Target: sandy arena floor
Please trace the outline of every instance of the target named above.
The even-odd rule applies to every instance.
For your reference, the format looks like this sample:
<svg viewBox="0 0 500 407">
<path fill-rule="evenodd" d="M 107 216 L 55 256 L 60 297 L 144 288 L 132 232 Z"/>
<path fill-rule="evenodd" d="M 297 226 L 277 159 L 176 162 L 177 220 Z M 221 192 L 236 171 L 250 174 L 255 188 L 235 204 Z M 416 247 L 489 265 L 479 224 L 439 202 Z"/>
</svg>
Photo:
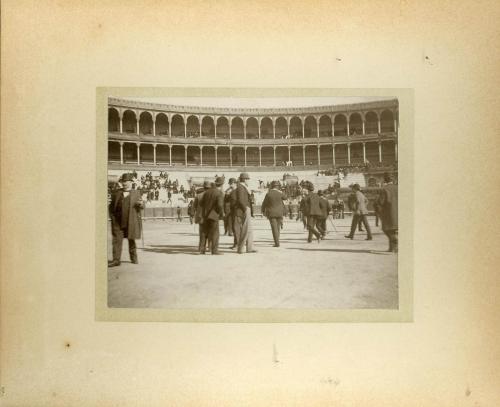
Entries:
<svg viewBox="0 0 500 407">
<path fill-rule="evenodd" d="M 159 220 L 144 222 L 145 239 L 143 248 L 141 240 L 137 241 L 139 265 L 129 263 L 128 246 L 124 241 L 121 266 L 108 269 L 108 302 L 110 307 L 145 308 L 332 308 L 336 309 L 365 308 L 394 309 L 398 307 L 397 255 L 384 253 L 388 246 L 387 239 L 379 227 L 375 227 L 373 218 L 369 218 L 373 234 L 373 241 L 365 241 L 366 232 L 358 232 L 353 241 L 343 238 L 348 232 L 351 219 L 347 217 L 343 220 L 334 220 L 338 232 L 333 231 L 332 224 L 328 222 L 329 233 L 324 241 L 307 244 L 303 223 L 286 219 L 281 236 L 281 247 L 274 249 L 269 222 L 265 219 L 254 219 L 254 242 L 258 253 L 238 255 L 231 247 L 233 237 L 221 236 L 220 247 L 225 256 L 199 255 L 197 251 L 198 225 L 190 225 L 188 219 L 180 223 Z M 111 260 L 111 237 L 108 241 L 108 255 Z"/>
</svg>

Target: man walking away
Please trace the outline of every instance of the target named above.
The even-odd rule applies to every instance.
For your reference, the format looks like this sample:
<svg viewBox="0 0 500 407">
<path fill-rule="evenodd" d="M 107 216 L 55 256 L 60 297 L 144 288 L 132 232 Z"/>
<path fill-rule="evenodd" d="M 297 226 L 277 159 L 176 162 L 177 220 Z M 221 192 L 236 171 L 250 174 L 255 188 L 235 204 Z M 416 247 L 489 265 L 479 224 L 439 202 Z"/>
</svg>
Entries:
<svg viewBox="0 0 500 407">
<path fill-rule="evenodd" d="M 235 214 L 235 232 L 237 235 L 237 245 L 239 254 L 243 254 L 243 248 L 246 244 L 246 253 L 253 253 L 258 252 L 253 249 L 253 233 L 251 221 L 251 217 L 253 217 L 253 210 L 251 202 L 251 194 L 248 187 L 248 181 L 250 178 L 248 173 L 240 173 L 240 181 L 237 186 L 236 191 Z"/>
<path fill-rule="evenodd" d="M 372 240 L 372 236 L 370 227 L 368 223 L 367 218 L 368 213 L 367 206 L 368 200 L 363 194 L 360 190 L 359 184 L 354 184 L 352 188 L 356 199 L 353 204 L 353 215 L 350 234 L 345 236 L 346 238 L 353 239 L 356 229 L 356 228 L 360 221 L 364 224 L 367 234 L 366 240 Z"/>
<path fill-rule="evenodd" d="M 323 191 L 319 190 L 318 192 L 318 196 L 320 197 L 319 203 L 322 214 L 319 218 L 318 230 L 319 230 L 323 239 L 324 239 L 327 232 L 327 230 L 326 221 L 331 210 L 331 206 L 329 202 L 325 197 Z"/>
<path fill-rule="evenodd" d="M 264 198 L 262 205 L 262 214 L 268 218 L 270 223 L 273 237 L 274 241 L 274 247 L 280 247 L 280 231 L 282 220 L 283 194 L 279 189 L 279 181 L 272 181 L 271 188 Z"/>
<path fill-rule="evenodd" d="M 203 222 L 204 233 L 202 236 L 201 245 L 202 249 L 200 253 L 205 254 L 205 246 L 206 242 L 205 239 L 208 238 L 210 242 L 210 246 L 212 255 L 223 255 L 219 251 L 218 244 L 219 246 L 219 220 L 223 219 L 224 213 L 223 209 L 224 201 L 224 195 L 222 191 L 222 185 L 224 184 L 224 180 L 222 177 L 218 177 L 215 182 L 215 185 L 213 186 L 204 193 L 201 199 L 200 204 L 202 208 L 204 223 Z"/>
<path fill-rule="evenodd" d="M 318 243 L 320 243 L 321 235 L 320 231 L 316 228 L 320 217 L 322 214 L 319 203 L 320 197 L 314 192 L 314 186 L 312 183 L 308 183 L 307 187 L 309 191 L 308 195 L 305 198 L 305 212 L 307 215 L 308 239 L 307 238 L 308 243 L 312 243 L 312 236 L 314 235 L 317 239 Z"/>
<path fill-rule="evenodd" d="M 391 174 L 386 173 L 384 176 L 384 182 L 385 184 L 381 191 L 376 203 L 376 210 L 380 218 L 382 225 L 382 229 L 388 238 L 389 240 L 389 252 L 398 253 L 398 186 L 394 184 Z"/>
</svg>

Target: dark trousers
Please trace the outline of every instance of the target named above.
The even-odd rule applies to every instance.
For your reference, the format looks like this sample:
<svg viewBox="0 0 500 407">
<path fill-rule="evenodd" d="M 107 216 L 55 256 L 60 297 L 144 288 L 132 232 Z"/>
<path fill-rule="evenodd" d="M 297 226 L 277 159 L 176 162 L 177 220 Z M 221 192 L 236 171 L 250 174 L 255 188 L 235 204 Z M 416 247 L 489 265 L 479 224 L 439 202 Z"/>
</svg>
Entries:
<svg viewBox="0 0 500 407">
<path fill-rule="evenodd" d="M 127 233 L 127 229 L 122 229 L 117 225 L 112 225 L 112 234 L 113 238 L 112 241 L 113 261 L 121 262 L 122 246 L 124 237 Z M 137 261 L 137 255 L 136 244 L 134 239 L 128 239 L 128 244 L 130 259 L 132 261 Z"/>
<path fill-rule="evenodd" d="M 356 230 L 356 227 L 362 222 L 365 227 L 367 233 L 367 237 L 370 238 L 372 237 L 371 230 L 367 220 L 367 215 L 354 214 L 352 220 L 351 226 L 351 230 L 349 236 L 353 238 Z"/>
<path fill-rule="evenodd" d="M 237 247 L 238 241 L 238 233 L 236 233 L 235 224 L 235 216 L 232 214 L 230 214 L 229 217 L 229 222 L 231 226 L 231 230 L 233 235 L 233 246 L 236 247 Z"/>
<path fill-rule="evenodd" d="M 205 253 L 207 237 L 206 235 L 206 231 L 204 225 L 204 223 L 200 223 L 202 224 L 199 224 L 199 250 L 201 253 Z"/>
<path fill-rule="evenodd" d="M 204 233 L 202 234 L 201 245 L 202 249 L 201 252 L 205 252 L 206 239 L 210 240 L 210 245 L 211 253 L 213 254 L 218 252 L 219 236 L 219 224 L 218 220 L 206 219 L 203 224 Z"/>
<path fill-rule="evenodd" d="M 271 227 L 271 228 L 275 246 L 279 246 L 280 242 L 280 230 L 282 221 L 282 217 L 270 217 L 269 220 Z"/>
<path fill-rule="evenodd" d="M 227 214 L 224 218 L 224 232 L 230 236 L 233 235 L 233 223 L 232 216 L 229 214 Z"/>
<path fill-rule="evenodd" d="M 319 217 L 315 215 L 310 215 L 307 217 L 308 237 L 308 242 L 312 242 L 312 238 L 313 234 L 319 241 L 320 236 L 321 238 L 321 234 L 320 232 L 317 228 Z"/>
<path fill-rule="evenodd" d="M 317 227 L 318 230 L 321 234 L 323 237 L 326 233 L 326 218 L 320 217 L 322 218 L 318 218 Z"/>
<path fill-rule="evenodd" d="M 384 230 L 384 232 L 388 238 L 389 242 L 389 251 L 397 253 L 398 251 L 398 231 L 397 229 L 395 230 Z"/>
</svg>

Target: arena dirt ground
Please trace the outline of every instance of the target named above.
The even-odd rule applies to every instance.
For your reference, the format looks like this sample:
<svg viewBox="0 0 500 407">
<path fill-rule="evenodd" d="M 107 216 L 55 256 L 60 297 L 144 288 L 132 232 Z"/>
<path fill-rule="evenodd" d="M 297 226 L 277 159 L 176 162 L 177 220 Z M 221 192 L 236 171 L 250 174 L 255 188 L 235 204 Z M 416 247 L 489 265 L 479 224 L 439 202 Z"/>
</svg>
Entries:
<svg viewBox="0 0 500 407">
<path fill-rule="evenodd" d="M 307 244 L 306 235 L 301 222 L 286 219 L 281 237 L 281 247 L 274 249 L 269 222 L 265 219 L 253 219 L 255 247 L 259 253 L 240 255 L 230 249 L 233 237 L 221 236 L 220 245 L 223 256 L 201 255 L 197 253 L 198 225 L 191 225 L 187 219 L 180 223 L 170 220 L 144 221 L 144 248 L 141 241 L 137 240 L 139 265 L 129 263 L 128 246 L 124 241 L 121 267 L 108 268 L 108 303 L 109 307 L 144 308 L 326 308 L 333 309 L 367 308 L 398 309 L 397 255 L 386 253 L 387 239 L 379 227 L 375 227 L 374 218 L 370 218 L 373 234 L 373 241 L 365 241 L 366 232 L 357 232 L 354 240 L 345 239 L 351 219 L 347 217 L 342 220 L 335 220 L 336 231 L 328 224 L 329 233 L 324 241 Z M 111 236 L 108 240 L 108 255 L 111 260 Z"/>
</svg>

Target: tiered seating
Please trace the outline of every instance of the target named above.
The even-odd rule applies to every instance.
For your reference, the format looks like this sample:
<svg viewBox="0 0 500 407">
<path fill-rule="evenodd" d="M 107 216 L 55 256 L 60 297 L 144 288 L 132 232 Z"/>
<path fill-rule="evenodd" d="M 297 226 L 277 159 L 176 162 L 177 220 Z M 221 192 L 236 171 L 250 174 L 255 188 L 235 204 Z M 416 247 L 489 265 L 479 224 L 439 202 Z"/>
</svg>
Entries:
<svg viewBox="0 0 500 407">
<path fill-rule="evenodd" d="M 366 186 L 366 183 L 365 178 L 363 173 L 348 173 L 345 177 L 340 179 L 340 184 L 341 188 L 348 188 L 350 185 L 358 183 L 362 188 Z"/>
</svg>

